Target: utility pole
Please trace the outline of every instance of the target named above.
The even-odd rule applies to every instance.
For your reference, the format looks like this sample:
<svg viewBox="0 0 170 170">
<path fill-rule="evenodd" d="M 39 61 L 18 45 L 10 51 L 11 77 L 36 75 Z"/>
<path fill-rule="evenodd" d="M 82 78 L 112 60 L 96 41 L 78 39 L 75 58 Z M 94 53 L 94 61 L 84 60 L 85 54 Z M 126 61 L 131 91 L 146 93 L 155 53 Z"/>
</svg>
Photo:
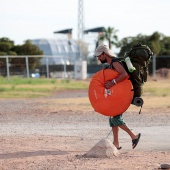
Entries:
<svg viewBox="0 0 170 170">
<path fill-rule="evenodd" d="M 84 17 L 83 4 L 83 0 L 78 0 L 78 40 L 83 40 L 83 36 L 84 26 Z"/>
<path fill-rule="evenodd" d="M 74 68 L 74 75 L 75 79 L 86 79 L 87 77 L 87 61 L 84 60 L 84 57 L 82 52 L 83 50 L 83 45 L 84 41 L 83 43 L 84 36 L 83 38 L 84 30 L 84 15 L 83 4 L 83 0 L 78 0 L 78 31 L 77 29 L 78 35 L 78 43 L 80 51 L 79 61 L 75 59 Z"/>
</svg>

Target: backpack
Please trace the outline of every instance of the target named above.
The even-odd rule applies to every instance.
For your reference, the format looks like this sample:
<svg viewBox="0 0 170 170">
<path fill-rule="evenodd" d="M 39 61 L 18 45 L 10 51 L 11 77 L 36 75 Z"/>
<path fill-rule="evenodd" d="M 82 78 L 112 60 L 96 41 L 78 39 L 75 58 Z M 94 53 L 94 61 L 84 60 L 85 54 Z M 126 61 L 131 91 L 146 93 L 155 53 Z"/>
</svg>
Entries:
<svg viewBox="0 0 170 170">
<path fill-rule="evenodd" d="M 143 104 L 143 100 L 144 99 L 140 98 L 143 92 L 142 88 L 144 83 L 147 82 L 148 69 L 148 65 L 151 57 L 153 54 L 153 53 L 147 45 L 137 44 L 136 44 L 127 52 L 125 54 L 123 58 L 114 58 L 110 64 L 110 66 L 111 66 L 113 62 L 118 61 L 122 64 L 126 71 L 130 76 L 130 78 L 129 78 L 132 83 L 133 87 L 134 95 L 132 102 L 132 104 L 136 105 L 137 106 L 141 106 L 141 108 Z"/>
<path fill-rule="evenodd" d="M 123 60 L 122 62 L 125 69 L 130 76 L 130 79 L 132 83 L 134 92 L 134 97 L 141 97 L 141 96 L 143 92 L 142 87 L 145 82 L 147 82 L 148 69 L 148 65 L 152 55 L 153 55 L 153 53 L 147 45 L 138 44 L 136 45 L 135 45 L 124 55 Z M 131 62 L 129 68 L 128 62 Z M 127 59 L 129 60 L 127 63 Z"/>
</svg>

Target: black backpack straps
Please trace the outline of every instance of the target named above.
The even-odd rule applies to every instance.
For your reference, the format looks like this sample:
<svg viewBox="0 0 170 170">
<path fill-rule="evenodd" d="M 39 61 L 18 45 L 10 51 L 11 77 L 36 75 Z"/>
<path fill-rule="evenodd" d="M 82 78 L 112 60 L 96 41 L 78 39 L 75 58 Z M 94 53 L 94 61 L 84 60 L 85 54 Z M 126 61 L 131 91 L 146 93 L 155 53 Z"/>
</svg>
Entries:
<svg viewBox="0 0 170 170">
<path fill-rule="evenodd" d="M 108 68 L 115 69 L 113 66 L 113 62 L 117 62 L 121 63 L 120 59 L 118 58 L 113 58 Z"/>
</svg>

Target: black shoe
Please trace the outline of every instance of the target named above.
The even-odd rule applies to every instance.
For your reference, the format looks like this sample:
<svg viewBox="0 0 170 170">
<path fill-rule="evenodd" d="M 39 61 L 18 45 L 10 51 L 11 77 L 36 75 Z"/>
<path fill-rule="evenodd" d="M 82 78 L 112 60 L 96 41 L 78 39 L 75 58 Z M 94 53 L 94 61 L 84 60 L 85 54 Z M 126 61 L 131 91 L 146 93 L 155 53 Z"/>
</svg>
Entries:
<svg viewBox="0 0 170 170">
<path fill-rule="evenodd" d="M 138 137 L 139 138 L 132 140 L 132 148 L 134 149 L 137 145 L 139 141 L 141 134 L 139 132 Z"/>
</svg>

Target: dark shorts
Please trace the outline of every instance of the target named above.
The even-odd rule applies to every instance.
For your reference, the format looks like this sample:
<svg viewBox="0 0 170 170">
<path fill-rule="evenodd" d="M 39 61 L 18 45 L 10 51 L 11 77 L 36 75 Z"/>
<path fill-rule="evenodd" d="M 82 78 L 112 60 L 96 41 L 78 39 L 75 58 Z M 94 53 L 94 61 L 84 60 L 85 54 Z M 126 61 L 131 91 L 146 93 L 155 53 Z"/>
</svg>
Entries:
<svg viewBox="0 0 170 170">
<path fill-rule="evenodd" d="M 115 117 L 110 117 L 109 120 L 110 127 L 117 126 L 124 125 L 125 123 L 122 117 L 122 113 L 121 115 L 113 116 Z"/>
</svg>

